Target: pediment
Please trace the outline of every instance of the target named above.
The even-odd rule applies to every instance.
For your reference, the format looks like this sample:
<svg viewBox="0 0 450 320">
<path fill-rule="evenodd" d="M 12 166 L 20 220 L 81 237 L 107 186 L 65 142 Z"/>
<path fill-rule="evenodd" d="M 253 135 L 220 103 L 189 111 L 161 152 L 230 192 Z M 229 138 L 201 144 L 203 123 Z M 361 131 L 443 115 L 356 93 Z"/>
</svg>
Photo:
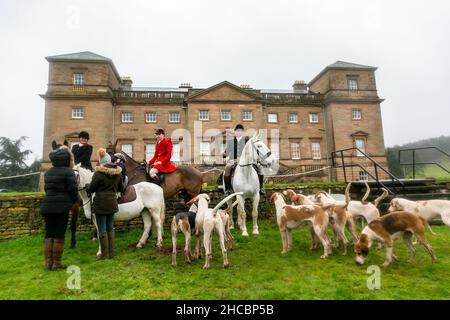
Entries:
<svg viewBox="0 0 450 320">
<path fill-rule="evenodd" d="M 357 131 L 351 134 L 352 137 L 359 136 L 367 137 L 369 134 L 367 132 L 359 130 L 360 131 Z"/>
<path fill-rule="evenodd" d="M 194 101 L 192 100 L 203 101 L 252 101 L 259 100 L 259 97 L 255 94 L 239 87 L 227 81 L 225 81 L 220 83 L 203 90 L 196 92 L 188 97 L 187 100 Z"/>
</svg>

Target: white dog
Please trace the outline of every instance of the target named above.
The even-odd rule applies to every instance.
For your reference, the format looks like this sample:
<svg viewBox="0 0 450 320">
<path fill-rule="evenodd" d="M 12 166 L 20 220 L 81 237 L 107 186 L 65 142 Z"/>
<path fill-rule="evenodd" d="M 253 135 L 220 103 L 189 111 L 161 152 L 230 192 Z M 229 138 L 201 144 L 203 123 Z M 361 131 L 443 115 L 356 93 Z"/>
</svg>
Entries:
<svg viewBox="0 0 450 320">
<path fill-rule="evenodd" d="M 235 193 L 228 196 L 221 201 L 212 209 L 207 207 L 210 200 L 208 195 L 203 193 L 198 195 L 186 204 L 191 205 L 196 202 L 198 202 L 198 208 L 195 220 L 195 228 L 196 242 L 195 257 L 198 259 L 200 255 L 200 234 L 203 234 L 203 242 L 205 250 L 205 263 L 203 268 L 205 269 L 209 268 L 212 254 L 211 247 L 211 238 L 213 230 L 215 230 L 218 236 L 224 262 L 223 264 L 224 268 L 230 267 L 227 255 L 227 250 L 225 245 L 226 233 L 225 226 L 222 218 L 222 214 L 218 214 L 219 208 L 229 200 L 238 195 L 243 194 L 242 193 Z"/>
<path fill-rule="evenodd" d="M 446 200 L 439 200 L 417 201 L 411 201 L 406 199 L 400 198 L 393 198 L 390 203 L 389 212 L 398 211 L 405 211 L 414 213 L 418 215 L 424 219 L 428 222 L 436 218 L 441 218 L 446 225 L 450 227 L 450 201 Z M 432 234 L 436 234 L 431 231 L 431 227 L 427 224 L 429 229 Z"/>
</svg>

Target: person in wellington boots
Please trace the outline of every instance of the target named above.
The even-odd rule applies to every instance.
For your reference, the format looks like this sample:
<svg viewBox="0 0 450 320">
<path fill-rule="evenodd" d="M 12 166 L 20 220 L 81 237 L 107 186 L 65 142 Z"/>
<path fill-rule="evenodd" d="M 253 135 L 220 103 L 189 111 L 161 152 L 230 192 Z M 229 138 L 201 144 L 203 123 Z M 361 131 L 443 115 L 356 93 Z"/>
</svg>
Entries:
<svg viewBox="0 0 450 320">
<path fill-rule="evenodd" d="M 121 173 L 122 169 L 111 161 L 111 157 L 104 148 L 99 148 L 98 153 L 99 165 L 95 167 L 95 171 L 91 181 L 86 187 L 87 192 L 91 194 L 96 193 L 93 201 L 92 210 L 95 215 L 98 228 L 101 251 L 101 255 L 96 258 L 100 259 L 111 259 L 114 255 L 114 244 L 115 240 L 114 225 L 113 221 L 114 215 L 118 210 L 117 193 L 124 191 L 123 188 Z"/>
<path fill-rule="evenodd" d="M 45 233 L 44 246 L 45 268 L 48 270 L 54 270 L 66 268 L 62 263 L 62 257 L 64 249 L 64 242 L 65 234 L 68 222 L 69 210 L 78 199 L 78 188 L 76 178 L 74 172 L 70 167 L 71 160 L 71 154 L 67 146 L 62 146 L 50 152 L 49 157 L 53 166 L 44 174 L 44 183 L 45 195 L 42 202 L 40 210 L 45 222 Z"/>
</svg>

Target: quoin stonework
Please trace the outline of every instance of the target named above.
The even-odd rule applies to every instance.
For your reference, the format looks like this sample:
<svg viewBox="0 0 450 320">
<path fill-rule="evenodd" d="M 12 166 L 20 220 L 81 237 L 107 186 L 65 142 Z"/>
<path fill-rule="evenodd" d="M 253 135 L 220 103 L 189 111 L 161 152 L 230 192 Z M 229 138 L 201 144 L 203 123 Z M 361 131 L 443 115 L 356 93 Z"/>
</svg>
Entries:
<svg viewBox="0 0 450 320">
<path fill-rule="evenodd" d="M 250 84 L 235 84 L 225 81 L 201 89 L 189 83 L 182 83 L 177 87 L 135 87 L 130 76 L 121 76 L 111 59 L 91 52 L 80 52 L 46 57 L 49 64 L 48 91 L 40 96 L 45 100 L 45 118 L 42 173 L 50 167 L 49 154 L 53 139 L 61 143 L 65 138 L 72 144 L 78 141 L 77 134 L 83 129 L 91 134 L 90 143 L 94 146 L 93 163 L 97 149 L 117 142 L 117 148 L 127 153 L 137 160 L 149 159 L 153 154 L 155 146 L 153 130 L 158 127 L 164 128 L 174 144 L 173 162 L 219 166 L 223 164 L 221 154 L 227 136 L 237 123 L 243 124 L 250 134 L 254 129 L 263 130 L 263 139 L 279 159 L 280 166 L 291 168 L 299 167 L 318 168 L 331 165 L 331 151 L 354 147 L 358 147 L 382 165 L 386 164 L 380 103 L 384 100 L 378 96 L 375 77 L 376 67 L 340 61 L 328 65 L 310 81 L 293 80 L 292 88 L 286 90 L 253 88 Z M 327 171 L 324 179 L 343 180 L 341 168 Z M 357 166 L 349 172 L 353 181 L 368 178 Z M 355 163 L 365 166 L 367 160 L 357 153 L 345 154 Z M 190 137 L 185 137 L 180 132 L 190 132 Z"/>
</svg>

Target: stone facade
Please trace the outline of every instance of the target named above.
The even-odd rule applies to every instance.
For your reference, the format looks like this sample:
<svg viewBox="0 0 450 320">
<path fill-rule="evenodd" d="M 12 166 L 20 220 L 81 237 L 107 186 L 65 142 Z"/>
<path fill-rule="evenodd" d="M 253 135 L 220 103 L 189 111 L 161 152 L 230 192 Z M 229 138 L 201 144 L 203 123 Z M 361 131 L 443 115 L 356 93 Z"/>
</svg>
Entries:
<svg viewBox="0 0 450 320">
<path fill-rule="evenodd" d="M 308 84 L 297 80 L 291 90 L 254 89 L 247 85 L 238 86 L 225 81 L 207 88 L 196 88 L 184 83 L 178 88 L 145 88 L 133 87 L 130 77 L 120 77 L 111 59 L 88 52 L 47 57 L 49 64 L 49 80 L 47 92 L 41 96 L 45 101 L 45 127 L 42 172 L 50 166 L 48 157 L 53 139 L 61 142 L 65 139 L 76 144 L 78 131 L 85 130 L 91 133 L 90 143 L 94 146 L 94 163 L 97 149 L 117 142 L 117 146 L 132 153 L 133 158 L 140 160 L 149 157 L 154 143 L 153 129 L 162 127 L 175 144 L 177 161 L 191 164 L 222 165 L 222 143 L 229 131 L 238 123 L 242 123 L 251 135 L 253 129 L 264 129 L 263 138 L 274 153 L 278 155 L 282 166 L 289 168 L 310 166 L 323 167 L 331 164 L 330 153 L 335 150 L 355 147 L 356 141 L 364 141 L 366 152 L 382 165 L 386 164 L 380 106 L 381 100 L 377 94 L 374 67 L 338 62 L 327 67 Z M 331 170 L 325 178 L 343 180 L 342 169 Z M 368 166 L 360 157 L 356 157 L 353 150 L 353 154 L 346 154 L 344 159 Z M 352 180 L 360 180 L 360 167 L 351 169 Z M 353 110 L 359 110 L 361 117 L 357 120 L 352 120 Z M 189 130 L 191 136 L 181 138 L 181 129 Z M 274 130 L 279 131 L 279 143 L 275 141 Z M 73 109 L 80 109 L 82 113 L 74 116 Z M 206 113 L 207 117 L 200 119 L 200 115 Z M 201 131 L 194 130 L 201 125 Z"/>
<path fill-rule="evenodd" d="M 10 239 L 24 236 L 37 234 L 43 231 L 44 227 L 44 221 L 40 212 L 40 207 L 43 196 L 22 196 L 20 197 L 0 197 L 0 240 L 5 239 Z M 188 210 L 183 201 L 176 199 L 170 199 L 165 201 L 166 207 L 164 228 L 166 229 L 166 235 L 170 235 L 169 230 L 172 218 L 175 213 Z M 261 197 L 259 207 L 259 217 L 262 219 L 274 219 L 275 213 L 273 205 L 270 201 L 270 197 L 273 192 L 281 192 L 281 189 L 269 189 L 267 196 Z M 115 221 L 115 229 L 119 231 L 126 230 L 133 228 L 143 228 L 142 218 L 138 217 L 128 221 Z M 84 216 L 83 210 L 81 209 L 77 227 L 77 231 L 94 231 L 93 223 Z M 211 199 L 211 206 L 215 205 L 223 199 L 223 193 L 217 191 L 207 192 Z M 302 187 L 295 190 L 307 194 L 313 194 L 321 189 L 319 188 Z M 334 193 L 344 193 L 344 187 L 335 187 L 330 189 Z M 251 203 L 247 200 L 246 205 L 247 214 L 251 214 Z M 68 233 L 70 224 L 71 217 L 69 217 Z M 246 220 L 250 223 L 251 217 Z"/>
</svg>

